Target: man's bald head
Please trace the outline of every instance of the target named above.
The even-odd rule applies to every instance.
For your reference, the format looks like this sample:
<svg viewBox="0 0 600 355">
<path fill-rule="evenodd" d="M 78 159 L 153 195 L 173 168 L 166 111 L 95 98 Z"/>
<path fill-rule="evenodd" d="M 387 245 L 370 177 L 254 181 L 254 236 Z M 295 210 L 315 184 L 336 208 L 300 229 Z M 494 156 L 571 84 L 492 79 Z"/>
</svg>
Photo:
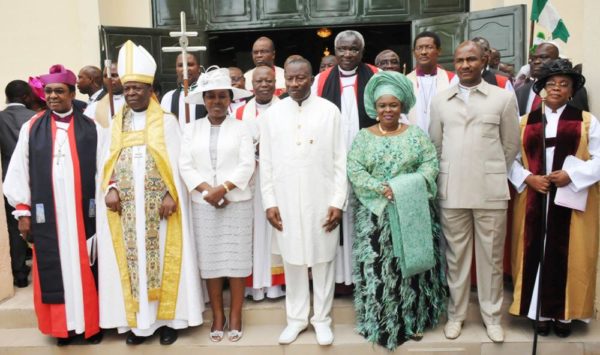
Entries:
<svg viewBox="0 0 600 355">
<path fill-rule="evenodd" d="M 290 62 L 294 60 L 300 59 L 304 58 L 300 55 L 296 54 L 291 54 L 293 55 L 288 56 L 284 63 L 284 67 Z"/>
<path fill-rule="evenodd" d="M 531 76 L 534 78 L 538 78 L 541 73 L 541 69 L 544 63 L 554 60 L 559 58 L 559 51 L 558 47 L 551 43 L 541 43 L 536 49 L 534 54 L 530 56 L 531 62 Z"/>
<path fill-rule="evenodd" d="M 77 87 L 82 94 L 89 95 L 93 95 L 97 91 L 101 89 L 103 85 L 103 80 L 102 71 L 98 67 L 92 66 L 84 66 L 78 73 Z"/>
<path fill-rule="evenodd" d="M 252 79 L 252 85 L 255 96 L 257 102 L 261 104 L 266 104 L 271 101 L 275 91 L 275 86 L 276 82 L 275 73 L 272 67 L 266 66 L 257 66 L 253 72 Z"/>
<path fill-rule="evenodd" d="M 252 49 L 252 58 L 255 66 L 265 65 L 272 66 L 274 65 L 275 53 L 275 47 L 273 42 L 270 38 L 266 37 L 259 37 L 254 43 Z"/>
<path fill-rule="evenodd" d="M 379 53 L 376 57 L 374 62 L 377 67 L 385 71 L 395 71 L 400 72 L 401 68 L 400 67 L 400 59 L 397 53 L 389 49 L 386 49 Z"/>
</svg>

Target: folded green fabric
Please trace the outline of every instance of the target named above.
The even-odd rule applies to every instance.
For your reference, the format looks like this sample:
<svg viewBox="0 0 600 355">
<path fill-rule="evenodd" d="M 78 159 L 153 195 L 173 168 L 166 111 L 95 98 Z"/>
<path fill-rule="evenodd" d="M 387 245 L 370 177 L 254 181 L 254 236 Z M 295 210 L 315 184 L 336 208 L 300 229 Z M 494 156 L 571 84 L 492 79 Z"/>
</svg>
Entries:
<svg viewBox="0 0 600 355">
<path fill-rule="evenodd" d="M 394 255 L 399 258 L 403 279 L 431 269 L 435 264 L 433 245 L 432 225 L 428 201 L 428 194 L 425 179 L 417 173 L 401 174 L 388 182 L 394 194 L 394 203 L 390 203 L 386 206 L 389 215 Z"/>
</svg>

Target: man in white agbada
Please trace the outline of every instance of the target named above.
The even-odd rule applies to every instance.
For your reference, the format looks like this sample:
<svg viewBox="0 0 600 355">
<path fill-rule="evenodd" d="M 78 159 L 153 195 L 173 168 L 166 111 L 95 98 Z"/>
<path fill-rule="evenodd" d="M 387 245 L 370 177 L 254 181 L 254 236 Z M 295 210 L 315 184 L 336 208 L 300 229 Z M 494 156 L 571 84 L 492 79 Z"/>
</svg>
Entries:
<svg viewBox="0 0 600 355">
<path fill-rule="evenodd" d="M 252 276 L 248 278 L 252 285 L 246 288 L 246 296 L 251 295 L 254 301 L 260 301 L 266 297 L 273 299 L 286 295 L 281 286 L 285 282 L 281 257 L 272 253 L 272 227 L 266 219 L 262 205 L 262 200 L 260 190 L 260 178 L 257 170 L 254 177 L 255 189 L 254 206 L 255 216 L 254 220 L 253 267 Z M 254 141 L 258 149 L 259 133 L 259 125 L 261 114 L 280 100 L 274 95 L 275 89 L 275 73 L 271 67 L 263 65 L 254 69 L 252 76 L 253 89 L 255 97 L 236 110 L 236 118 L 244 121 L 251 130 Z M 257 155 L 257 164 L 260 161 Z"/>
<path fill-rule="evenodd" d="M 278 102 L 261 116 L 260 165 L 261 187 L 264 207 L 269 221 L 274 228 L 275 244 L 283 258 L 285 275 L 287 326 L 278 339 L 280 344 L 290 344 L 307 327 L 310 304 L 308 268 L 312 268 L 314 314 L 311 321 L 316 333 L 317 342 L 321 345 L 330 345 L 333 341 L 330 313 L 333 300 L 336 250 L 339 240 L 339 225 L 342 215 L 341 209 L 346 199 L 347 189 L 346 166 L 346 149 L 340 126 L 340 112 L 334 104 L 311 93 L 310 87 L 313 81 L 311 64 L 302 58 L 290 61 L 285 67 L 286 88 L 290 96 Z"/>
<path fill-rule="evenodd" d="M 98 203 L 98 235 L 100 322 L 102 328 L 117 328 L 120 333 L 130 330 L 126 343 L 132 345 L 139 344 L 160 328 L 160 344 L 172 344 L 177 338 L 177 330 L 202 323 L 203 302 L 189 214 L 189 199 L 178 173 L 177 164 L 180 146 L 180 130 L 175 116 L 164 112 L 152 94 L 151 86 L 156 68 L 155 59 L 143 48 L 128 40 L 120 50 L 118 71 L 123 83 L 126 104 L 121 112 L 111 121 L 110 135 L 104 148 L 103 162 L 97 199 L 106 203 Z"/>
</svg>

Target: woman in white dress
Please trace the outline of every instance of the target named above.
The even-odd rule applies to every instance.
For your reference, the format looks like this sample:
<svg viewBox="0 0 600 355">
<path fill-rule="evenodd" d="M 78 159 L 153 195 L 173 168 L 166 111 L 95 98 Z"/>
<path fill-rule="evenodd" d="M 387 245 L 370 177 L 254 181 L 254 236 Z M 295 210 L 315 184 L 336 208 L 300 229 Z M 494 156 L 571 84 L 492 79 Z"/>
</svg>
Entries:
<svg viewBox="0 0 600 355">
<path fill-rule="evenodd" d="M 241 314 L 244 296 L 245 278 L 252 273 L 252 242 L 253 208 L 251 179 L 255 168 L 254 148 L 251 135 L 244 123 L 228 115 L 228 108 L 232 100 L 240 99 L 252 95 L 248 91 L 232 87 L 228 69 L 223 68 L 209 71 L 200 77 L 197 88 L 186 98 L 187 102 L 195 104 L 204 104 L 208 112 L 207 117 L 190 123 L 185 129 L 180 160 L 180 170 L 182 178 L 191 194 L 194 231 L 197 246 L 201 278 L 206 280 L 213 316 L 210 338 L 214 343 L 222 340 L 226 323 L 223 302 L 223 279 L 228 278 L 231 294 L 228 340 L 237 342 L 242 336 L 242 323 Z"/>
</svg>

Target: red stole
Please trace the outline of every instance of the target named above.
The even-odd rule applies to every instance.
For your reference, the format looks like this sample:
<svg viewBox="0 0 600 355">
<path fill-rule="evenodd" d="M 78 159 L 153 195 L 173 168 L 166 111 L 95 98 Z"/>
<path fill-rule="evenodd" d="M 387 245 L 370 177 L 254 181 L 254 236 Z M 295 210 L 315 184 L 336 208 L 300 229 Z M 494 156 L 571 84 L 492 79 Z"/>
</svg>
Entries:
<svg viewBox="0 0 600 355">
<path fill-rule="evenodd" d="M 552 185 L 548 194 L 549 205 L 547 215 L 547 226 L 544 269 L 542 275 L 542 283 L 541 316 L 553 318 L 564 319 L 570 230 L 571 209 L 555 205 L 556 186 Z M 545 208 L 542 204 L 541 194 L 529 189 L 527 193 L 524 239 L 524 254 L 522 292 L 520 310 L 520 314 L 527 314 L 532 296 L 540 257 L 539 251 L 544 239 L 541 221 Z M 582 111 L 567 105 L 559 119 L 556 138 L 545 142 L 555 142 L 552 171 L 561 170 L 565 159 L 569 155 L 575 155 L 579 146 L 583 121 Z M 523 135 L 523 148 L 528 164 L 526 168 L 535 175 L 547 175 L 542 166 L 542 155 L 547 153 L 542 151 L 541 136 L 542 123 L 541 114 L 541 108 L 530 113 Z"/>
</svg>

